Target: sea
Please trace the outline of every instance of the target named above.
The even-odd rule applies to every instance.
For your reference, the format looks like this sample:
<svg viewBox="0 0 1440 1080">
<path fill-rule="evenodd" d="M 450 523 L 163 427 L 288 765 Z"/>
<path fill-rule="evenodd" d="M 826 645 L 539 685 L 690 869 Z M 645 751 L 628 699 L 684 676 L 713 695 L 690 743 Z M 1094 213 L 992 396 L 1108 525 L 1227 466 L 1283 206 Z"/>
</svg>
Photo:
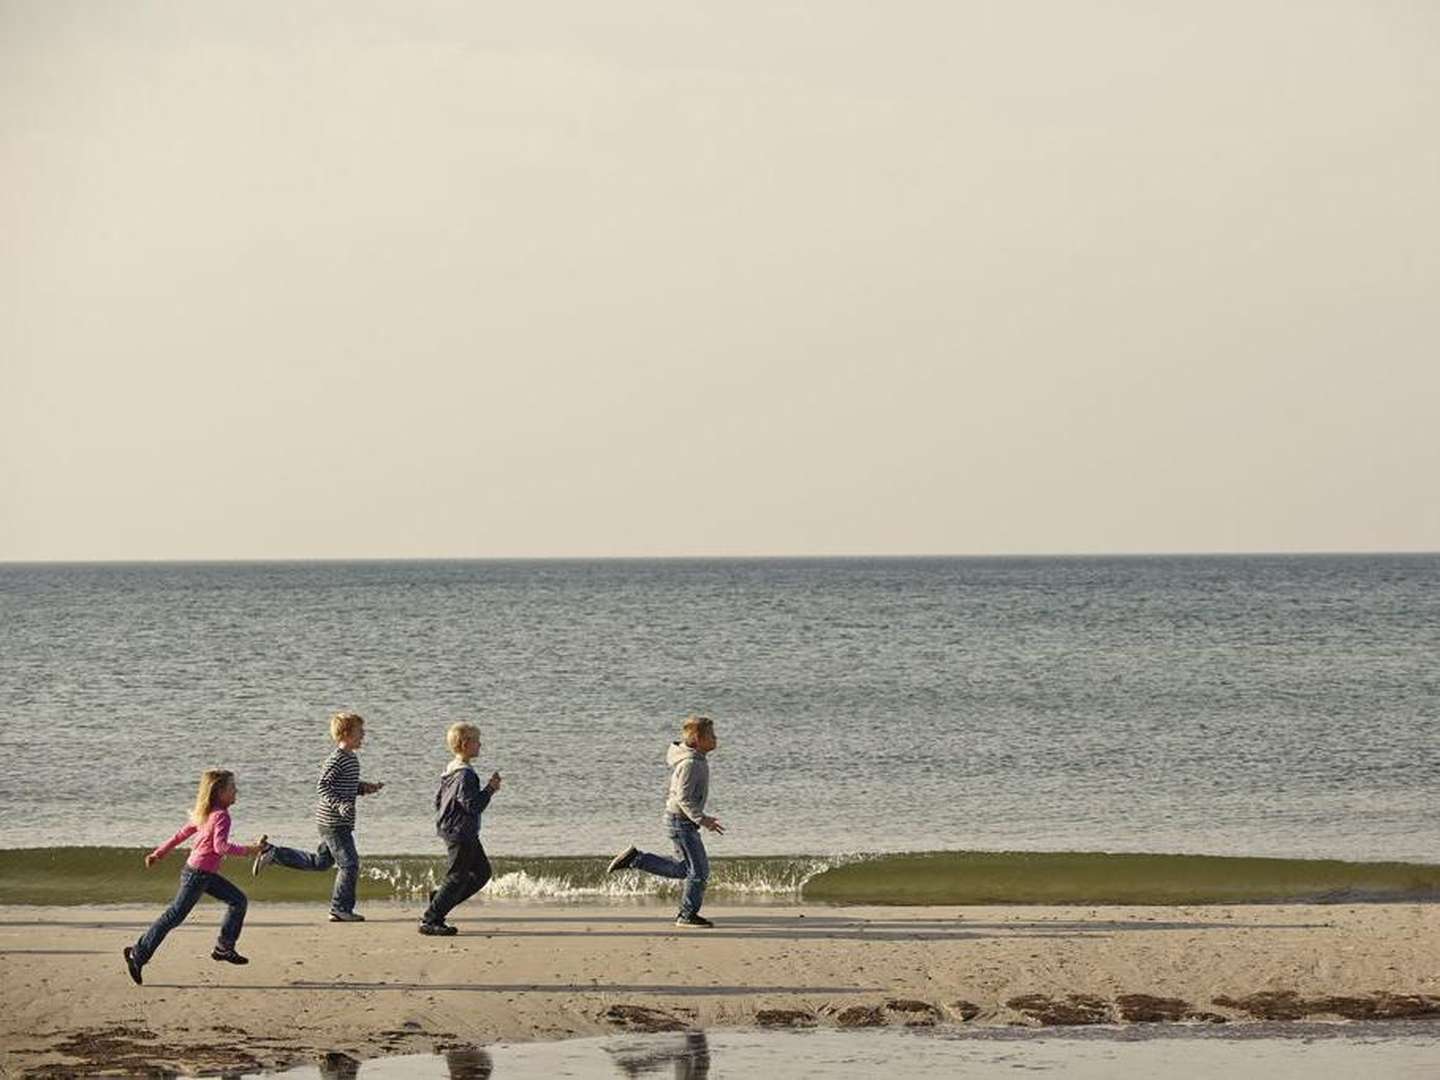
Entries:
<svg viewBox="0 0 1440 1080">
<path fill-rule="evenodd" d="M 663 849 L 664 754 L 687 713 L 710 715 L 718 729 L 709 807 L 727 831 L 709 838 L 712 856 L 782 856 L 801 868 L 880 853 L 941 850 L 1189 853 L 1440 862 L 1440 554 L 1380 555 L 0 564 L 0 849 L 154 846 L 183 824 L 201 770 L 221 766 L 237 773 L 236 834 L 312 844 L 315 777 L 331 747 L 327 717 L 344 708 L 366 717 L 363 776 L 387 786 L 359 803 L 358 842 L 367 854 L 439 854 L 431 810 L 450 722 L 471 721 L 482 729 L 481 776 L 498 769 L 505 784 L 484 816 L 484 841 L 492 854 L 546 857 L 608 855 L 631 843 Z"/>
</svg>

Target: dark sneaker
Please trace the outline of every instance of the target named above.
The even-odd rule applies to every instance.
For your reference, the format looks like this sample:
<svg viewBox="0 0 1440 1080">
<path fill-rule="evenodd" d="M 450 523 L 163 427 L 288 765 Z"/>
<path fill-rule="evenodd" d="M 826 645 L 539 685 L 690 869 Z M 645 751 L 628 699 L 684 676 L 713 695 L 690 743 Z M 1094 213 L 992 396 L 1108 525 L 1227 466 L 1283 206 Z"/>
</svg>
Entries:
<svg viewBox="0 0 1440 1080">
<path fill-rule="evenodd" d="M 122 951 L 130 977 L 138 985 L 143 985 L 142 974 L 142 965 L 135 960 L 133 948 L 127 946 Z"/>
<path fill-rule="evenodd" d="M 631 867 L 639 853 L 638 849 L 632 845 L 618 855 L 608 864 L 607 873 L 613 873 Z"/>
<path fill-rule="evenodd" d="M 714 926 L 713 922 L 697 914 L 682 914 L 676 917 L 675 924 L 678 927 L 701 928 L 711 928 Z"/>
<path fill-rule="evenodd" d="M 426 936 L 454 936 L 459 933 L 457 927 L 442 923 L 432 923 L 422 922 L 419 926 L 419 933 Z"/>
<path fill-rule="evenodd" d="M 352 911 L 344 912 L 331 910 L 328 917 L 330 922 L 345 923 L 365 922 L 364 916 L 356 912 Z"/>
<path fill-rule="evenodd" d="M 212 960 L 238 965 L 244 965 L 249 963 L 248 959 L 240 954 L 232 947 L 216 946 L 211 955 Z"/>
</svg>

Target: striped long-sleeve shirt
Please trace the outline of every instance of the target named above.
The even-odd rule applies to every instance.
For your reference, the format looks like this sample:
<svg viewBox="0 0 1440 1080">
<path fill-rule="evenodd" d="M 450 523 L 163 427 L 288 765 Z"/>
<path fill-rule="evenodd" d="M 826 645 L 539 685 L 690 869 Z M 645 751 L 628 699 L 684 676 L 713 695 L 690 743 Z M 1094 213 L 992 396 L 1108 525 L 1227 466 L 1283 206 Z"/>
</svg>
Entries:
<svg viewBox="0 0 1440 1080">
<path fill-rule="evenodd" d="M 358 756 L 352 751 L 338 747 L 323 764 L 317 783 L 316 823 L 320 830 L 327 831 L 339 828 L 354 828 L 358 790 L 361 781 Z"/>
</svg>

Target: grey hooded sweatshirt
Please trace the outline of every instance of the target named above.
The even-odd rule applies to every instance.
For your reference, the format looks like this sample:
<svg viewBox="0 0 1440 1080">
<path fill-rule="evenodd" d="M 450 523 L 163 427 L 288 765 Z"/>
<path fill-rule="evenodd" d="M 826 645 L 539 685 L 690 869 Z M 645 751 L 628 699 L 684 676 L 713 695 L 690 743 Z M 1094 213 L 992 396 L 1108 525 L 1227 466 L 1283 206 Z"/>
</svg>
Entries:
<svg viewBox="0 0 1440 1080">
<path fill-rule="evenodd" d="M 666 756 L 667 763 L 672 769 L 665 808 L 666 813 L 685 817 L 695 823 L 700 824 L 708 794 L 709 768 L 705 754 L 681 742 L 675 742 L 669 746 Z"/>
</svg>

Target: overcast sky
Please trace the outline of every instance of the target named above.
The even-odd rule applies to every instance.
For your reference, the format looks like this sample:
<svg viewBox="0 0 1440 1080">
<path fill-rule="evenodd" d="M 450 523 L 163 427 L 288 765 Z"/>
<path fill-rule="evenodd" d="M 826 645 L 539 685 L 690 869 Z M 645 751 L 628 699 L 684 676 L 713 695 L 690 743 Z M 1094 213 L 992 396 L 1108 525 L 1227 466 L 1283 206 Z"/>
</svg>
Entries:
<svg viewBox="0 0 1440 1080">
<path fill-rule="evenodd" d="M 1440 6 L 1429 0 L 1181 2 L 653 2 L 131 3 L 0 0 L 0 559 L 1440 550 Z"/>
</svg>

